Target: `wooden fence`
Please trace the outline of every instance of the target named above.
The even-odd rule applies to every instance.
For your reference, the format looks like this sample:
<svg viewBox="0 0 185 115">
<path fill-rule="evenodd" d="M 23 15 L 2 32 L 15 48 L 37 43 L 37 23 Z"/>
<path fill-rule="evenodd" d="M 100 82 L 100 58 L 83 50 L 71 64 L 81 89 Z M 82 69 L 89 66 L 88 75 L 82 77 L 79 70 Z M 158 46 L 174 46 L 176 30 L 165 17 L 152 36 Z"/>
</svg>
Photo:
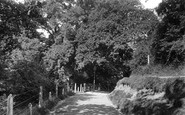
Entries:
<svg viewBox="0 0 185 115">
<path fill-rule="evenodd" d="M 62 91 L 62 95 L 64 95 L 69 91 L 71 91 L 75 93 L 82 93 L 86 91 L 86 83 L 82 84 L 78 84 L 78 86 L 75 82 L 74 86 L 69 87 L 68 86 L 66 91 L 63 87 Z M 12 115 L 14 114 L 13 109 L 14 111 L 14 102 L 13 100 L 15 96 L 14 97 L 11 93 L 5 100 L 7 103 L 6 112 L 2 115 Z M 38 96 L 39 94 L 39 99 L 38 106 L 39 108 L 43 107 L 44 103 L 43 96 L 43 88 L 41 85 L 39 89 L 40 89 Z M 29 115 L 33 115 L 33 106 L 30 102 L 28 105 L 29 111 Z M 59 95 L 59 86 L 60 85 L 56 84 L 55 92 L 55 96 L 58 97 Z M 50 92 L 49 91 L 49 95 L 48 99 L 49 101 L 53 101 L 52 93 Z M 53 114 L 52 111 L 51 114 Z"/>
</svg>

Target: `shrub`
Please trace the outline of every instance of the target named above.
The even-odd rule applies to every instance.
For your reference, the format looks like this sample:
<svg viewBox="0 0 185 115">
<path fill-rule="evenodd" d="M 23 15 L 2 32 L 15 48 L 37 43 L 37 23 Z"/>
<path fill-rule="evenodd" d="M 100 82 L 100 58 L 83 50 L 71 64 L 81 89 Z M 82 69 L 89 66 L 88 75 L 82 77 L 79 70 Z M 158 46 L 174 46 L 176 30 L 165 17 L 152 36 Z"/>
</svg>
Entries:
<svg viewBox="0 0 185 115">
<path fill-rule="evenodd" d="M 133 106 L 134 102 L 133 104 L 130 100 L 126 99 L 124 102 L 123 104 L 122 102 L 121 108 L 120 108 L 122 113 L 127 115 L 132 114 L 133 108 L 134 110 L 134 104 Z"/>
<path fill-rule="evenodd" d="M 181 99 L 185 97 L 185 85 L 184 80 L 180 79 L 176 79 L 174 82 L 167 84 L 165 92 L 165 96 L 169 101 L 173 103 L 173 107 L 180 107 L 182 106 L 182 102 Z"/>
<path fill-rule="evenodd" d="M 122 101 L 120 108 L 121 106 L 121 113 L 129 115 L 129 114 L 140 115 L 184 115 L 185 113 L 182 107 L 184 106 L 185 98 L 184 100 L 185 94 L 185 84 L 183 79 L 169 79 L 163 81 L 168 83 L 164 86 L 165 93 L 165 97 L 163 100 L 165 101 L 154 99 L 156 100 L 150 100 L 143 98 L 137 98 L 136 100 L 130 101 L 126 99 L 126 101 L 124 98 L 124 103 L 122 100 L 121 103 Z M 151 78 L 147 83 L 152 84 L 153 84 L 152 80 Z M 155 81 L 154 78 L 153 80 Z M 167 99 L 168 101 L 165 100 Z M 152 83 L 150 83 L 151 81 Z M 155 84 L 155 82 L 153 83 Z M 153 85 L 155 86 L 157 85 Z"/>
<path fill-rule="evenodd" d="M 151 100 L 142 99 L 138 99 L 134 101 L 128 101 L 130 100 L 125 101 L 125 102 L 122 107 L 121 110 L 122 113 L 128 115 L 132 114 L 137 115 L 170 115 L 169 112 L 168 107 L 166 103 L 162 103 L 161 101 Z"/>
<path fill-rule="evenodd" d="M 143 87 L 147 89 L 151 89 L 155 92 L 160 92 L 164 91 L 165 85 L 165 81 L 162 79 L 155 77 L 146 77 L 143 81 Z"/>
<path fill-rule="evenodd" d="M 120 100 L 121 100 L 126 97 L 127 97 L 127 95 L 124 91 L 120 90 L 116 90 L 118 91 L 113 91 L 109 96 L 110 100 L 114 103 L 112 104 L 119 106 L 120 104 Z"/>
</svg>

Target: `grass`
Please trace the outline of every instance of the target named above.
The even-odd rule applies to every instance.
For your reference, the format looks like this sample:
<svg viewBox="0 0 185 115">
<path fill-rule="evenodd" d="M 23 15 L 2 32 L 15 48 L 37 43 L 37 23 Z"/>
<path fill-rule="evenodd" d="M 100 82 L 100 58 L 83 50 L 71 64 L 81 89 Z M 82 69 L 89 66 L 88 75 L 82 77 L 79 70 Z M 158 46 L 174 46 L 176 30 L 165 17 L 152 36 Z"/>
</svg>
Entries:
<svg viewBox="0 0 185 115">
<path fill-rule="evenodd" d="M 47 99 L 48 100 L 45 100 L 43 105 L 40 109 L 38 106 L 39 105 L 36 105 L 34 106 L 32 111 L 33 113 L 33 115 L 47 115 L 51 110 L 52 112 L 55 106 L 56 106 L 59 101 L 63 100 L 68 97 L 74 95 L 74 93 L 70 91 L 66 94 L 64 95 L 59 95 L 59 97 L 58 98 L 54 97 L 53 98 L 51 101 Z M 21 113 L 19 112 L 18 111 L 19 114 L 17 115 L 30 115 L 30 111 L 29 111 L 28 107 L 24 109 L 23 109 Z"/>
<path fill-rule="evenodd" d="M 185 70 L 184 66 L 174 67 L 176 66 L 171 65 L 167 66 L 159 65 L 149 65 L 145 66 L 140 66 L 133 70 L 132 75 L 133 76 L 139 76 L 137 75 L 144 76 L 150 76 L 159 77 L 163 76 L 166 77 L 164 76 L 168 77 L 171 76 L 169 77 L 173 76 L 174 77 L 185 76 Z"/>
</svg>

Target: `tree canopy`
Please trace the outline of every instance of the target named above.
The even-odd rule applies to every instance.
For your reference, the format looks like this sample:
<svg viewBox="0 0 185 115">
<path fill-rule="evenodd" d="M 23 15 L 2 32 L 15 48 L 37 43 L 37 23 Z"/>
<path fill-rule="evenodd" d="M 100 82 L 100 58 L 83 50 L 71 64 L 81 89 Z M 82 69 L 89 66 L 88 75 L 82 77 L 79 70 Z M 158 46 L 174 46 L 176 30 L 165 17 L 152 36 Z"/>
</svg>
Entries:
<svg viewBox="0 0 185 115">
<path fill-rule="evenodd" d="M 169 64 L 176 62 L 184 62 L 184 9 L 184 0 L 167 0 L 162 2 L 156 10 L 158 17 L 153 11 L 142 8 L 140 2 L 137 0 L 58 0 L 51 0 L 41 1 L 37 0 L 27 1 L 23 4 L 10 1 L 2 0 L 0 3 L 0 31 L 3 31 L 0 33 L 1 55 L 0 57 L 1 61 L 2 74 L 2 78 L 13 82 L 17 77 L 21 81 L 27 80 L 28 82 L 33 74 L 33 83 L 53 85 L 55 78 L 56 79 L 60 79 L 63 83 L 70 79 L 75 82 L 87 82 L 92 83 L 95 75 L 97 81 L 105 85 L 109 83 L 115 84 L 117 80 L 123 77 L 129 77 L 134 67 L 147 65 L 147 56 L 154 57 L 154 63 Z M 47 39 L 38 32 L 38 28 L 44 30 L 50 35 Z M 22 87 L 28 87 L 27 84 L 23 84 Z"/>
<path fill-rule="evenodd" d="M 139 2 L 136 0 L 128 1 L 130 0 L 113 0 L 103 1 L 89 0 L 85 1 L 81 0 L 75 1 L 51 1 L 47 2 L 45 8 L 45 12 L 49 20 L 50 25 L 54 28 L 58 28 L 56 33 L 54 39 L 53 43 L 50 48 L 46 51 L 44 59 L 46 64 L 49 71 L 54 72 L 57 76 L 61 77 L 60 71 L 62 67 L 65 71 L 65 75 L 73 79 L 80 78 L 80 76 L 87 78 L 84 74 L 84 72 L 88 74 L 88 80 L 92 81 L 94 70 L 95 65 L 97 69 L 96 72 L 97 77 L 102 83 L 107 80 L 105 80 L 123 77 L 128 77 L 131 72 L 130 64 L 134 57 L 139 57 L 138 61 L 132 61 L 136 65 L 140 63 L 144 60 L 146 63 L 146 56 L 150 53 L 149 49 L 148 40 L 151 33 L 153 32 L 157 22 L 158 22 L 157 18 L 152 11 L 142 9 Z M 142 55 L 140 57 L 137 55 Z"/>
<path fill-rule="evenodd" d="M 168 65 L 169 64 L 177 65 L 183 62 L 184 62 L 184 38 L 184 34 L 185 30 L 184 25 L 184 12 L 185 7 L 184 5 L 185 1 L 183 0 L 166 0 L 160 4 L 156 11 L 161 18 L 161 21 L 159 25 L 158 24 L 158 29 L 156 29 L 156 33 L 153 42 L 153 50 L 155 58 L 155 62 Z"/>
</svg>

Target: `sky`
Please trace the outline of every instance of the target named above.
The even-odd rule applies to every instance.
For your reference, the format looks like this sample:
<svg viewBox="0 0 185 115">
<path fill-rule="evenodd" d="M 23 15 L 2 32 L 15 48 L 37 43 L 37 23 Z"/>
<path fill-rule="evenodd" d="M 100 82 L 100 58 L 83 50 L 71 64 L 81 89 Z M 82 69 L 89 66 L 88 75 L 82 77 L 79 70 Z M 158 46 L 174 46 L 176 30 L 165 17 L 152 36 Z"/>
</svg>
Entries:
<svg viewBox="0 0 185 115">
<path fill-rule="evenodd" d="M 145 8 L 152 9 L 156 8 L 159 4 L 160 2 L 161 4 L 162 0 L 140 0 L 141 4 L 142 3 Z"/>
<path fill-rule="evenodd" d="M 16 0 L 14 1 L 23 3 L 25 1 L 23 0 Z"/>
</svg>

